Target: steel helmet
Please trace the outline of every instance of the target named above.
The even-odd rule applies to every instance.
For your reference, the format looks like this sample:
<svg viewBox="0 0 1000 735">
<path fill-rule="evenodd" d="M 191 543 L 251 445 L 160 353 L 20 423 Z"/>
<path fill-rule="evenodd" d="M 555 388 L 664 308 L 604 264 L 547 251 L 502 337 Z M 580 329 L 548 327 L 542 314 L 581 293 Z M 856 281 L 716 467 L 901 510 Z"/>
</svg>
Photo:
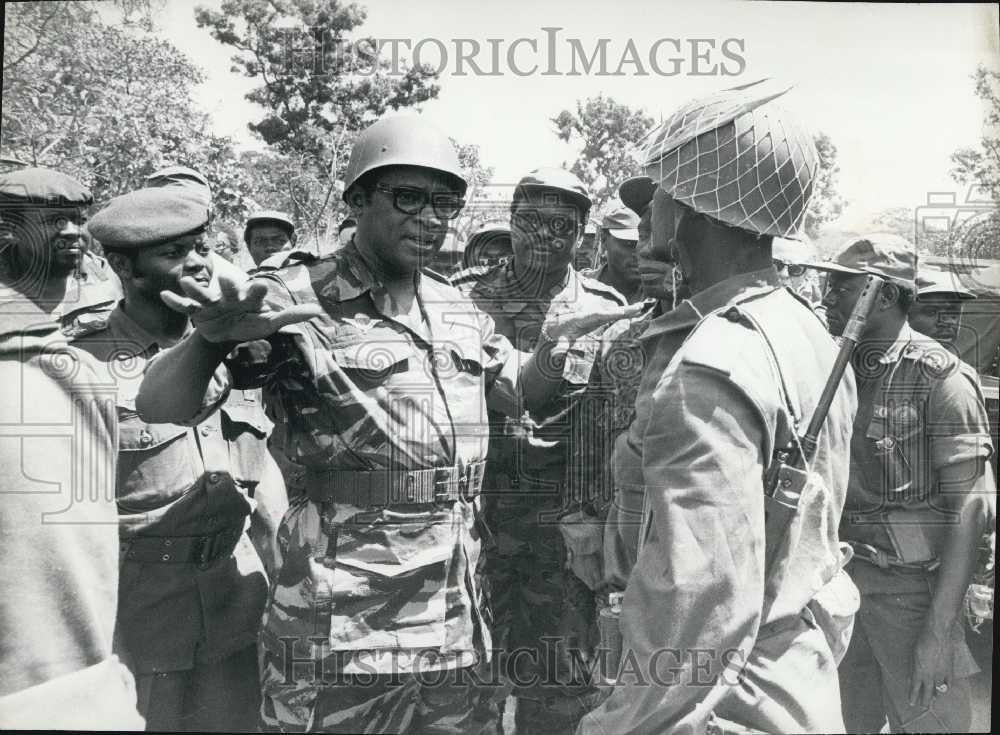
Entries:
<svg viewBox="0 0 1000 735">
<path fill-rule="evenodd" d="M 519 191 L 526 191 L 534 189 L 550 189 L 563 193 L 571 203 L 579 209 L 585 218 L 592 205 L 592 202 L 585 186 L 575 175 L 565 169 L 554 167 L 541 167 L 530 172 L 519 181 L 515 191 L 515 201 Z"/>
<path fill-rule="evenodd" d="M 644 161 L 647 171 L 669 195 L 698 212 L 728 225 L 763 235 L 798 239 L 818 169 L 818 158 L 811 134 L 790 115 L 771 101 L 786 93 L 789 88 L 764 84 L 760 81 L 688 102 L 652 133 L 644 148 Z"/>
<path fill-rule="evenodd" d="M 343 199 L 346 203 L 348 193 L 354 184 L 365 174 L 375 169 L 388 166 L 415 166 L 433 169 L 450 175 L 460 182 L 463 195 L 468 184 L 459 162 L 458 155 L 454 145 L 445 133 L 421 117 L 414 115 L 393 115 L 382 118 L 364 130 L 354 144 L 344 179 Z"/>
<path fill-rule="evenodd" d="M 250 215 L 247 220 L 244 230 L 243 237 L 245 243 L 249 244 L 249 237 L 251 229 L 255 226 L 266 224 L 272 224 L 284 230 L 288 235 L 290 239 L 296 230 L 295 225 L 290 216 L 286 213 L 276 210 L 261 210 Z"/>
</svg>

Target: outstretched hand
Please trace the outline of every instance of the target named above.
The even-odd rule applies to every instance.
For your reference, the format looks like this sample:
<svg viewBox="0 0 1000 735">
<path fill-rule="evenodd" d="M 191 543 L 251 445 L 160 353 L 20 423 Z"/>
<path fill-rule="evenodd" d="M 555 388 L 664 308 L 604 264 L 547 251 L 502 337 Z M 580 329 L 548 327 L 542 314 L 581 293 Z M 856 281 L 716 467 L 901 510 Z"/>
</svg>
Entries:
<svg viewBox="0 0 1000 735">
<path fill-rule="evenodd" d="M 541 332 L 553 340 L 558 340 L 563 338 L 573 341 L 603 326 L 622 319 L 631 319 L 639 316 L 647 306 L 644 302 L 638 302 L 627 306 L 611 306 L 583 313 L 570 313 L 551 317 L 544 322 Z"/>
<path fill-rule="evenodd" d="M 215 272 L 211 283 L 206 286 L 189 277 L 181 277 L 180 283 L 184 296 L 165 290 L 160 293 L 162 300 L 173 310 L 189 315 L 194 325 L 203 338 L 213 343 L 240 342 L 266 338 L 283 327 L 301 322 L 322 314 L 322 307 L 317 303 L 296 305 L 280 310 L 274 310 L 263 303 L 268 289 L 263 283 L 253 281 L 237 267 L 216 258 Z"/>
</svg>

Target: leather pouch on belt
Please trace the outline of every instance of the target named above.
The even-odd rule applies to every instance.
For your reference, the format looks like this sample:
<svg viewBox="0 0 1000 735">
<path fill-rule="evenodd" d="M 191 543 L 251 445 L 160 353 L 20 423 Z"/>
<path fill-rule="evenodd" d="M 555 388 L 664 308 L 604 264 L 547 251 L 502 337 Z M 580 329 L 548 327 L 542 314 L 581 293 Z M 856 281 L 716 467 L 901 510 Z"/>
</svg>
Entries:
<svg viewBox="0 0 1000 735">
<path fill-rule="evenodd" d="M 915 563 L 928 562 L 937 558 L 940 546 L 939 537 L 947 528 L 947 517 L 929 508 L 898 508 L 887 511 L 883 514 L 883 521 L 893 547 L 893 552 L 899 561 L 905 563 Z"/>
<path fill-rule="evenodd" d="M 559 519 L 559 529 L 566 545 L 568 565 L 575 575 L 592 590 L 596 590 L 601 584 L 603 577 L 602 553 L 603 549 L 603 525 L 601 520 L 577 510 Z"/>
</svg>

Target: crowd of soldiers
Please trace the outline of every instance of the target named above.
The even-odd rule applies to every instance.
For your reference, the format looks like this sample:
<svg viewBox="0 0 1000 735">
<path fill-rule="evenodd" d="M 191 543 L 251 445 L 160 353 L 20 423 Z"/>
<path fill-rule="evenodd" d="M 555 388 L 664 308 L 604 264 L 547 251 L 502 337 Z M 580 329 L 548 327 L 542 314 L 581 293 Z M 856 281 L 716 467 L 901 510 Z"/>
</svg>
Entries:
<svg viewBox="0 0 1000 735">
<path fill-rule="evenodd" d="M 593 234 L 604 261 L 580 256 L 593 205 L 586 187 L 565 169 L 539 168 L 523 176 L 512 194 L 509 221 L 482 225 L 465 246 L 463 268 L 445 275 L 430 267 L 464 206 L 467 183 L 450 137 L 418 116 L 386 116 L 360 134 L 344 177 L 345 219 L 333 254 L 321 257 L 297 248 L 295 222 L 281 211 L 258 211 L 245 225 L 249 273 L 213 253 L 209 183 L 195 170 L 173 165 L 88 215 L 94 199 L 82 183 L 57 171 L 30 167 L 0 175 L 0 359 L 3 423 L 0 534 L 0 727 L 22 728 L 411 733 L 573 733 L 968 731 L 974 697 L 969 679 L 980 669 L 965 639 L 969 616 L 992 619 L 995 447 L 980 378 L 953 348 L 968 293 L 951 274 L 919 267 L 913 243 L 881 232 L 853 238 L 830 261 L 808 256 L 799 241 L 819 166 L 811 136 L 763 82 L 687 102 L 645 140 L 643 175 L 624 181 Z M 770 503 L 802 477 L 782 528 Z"/>
</svg>

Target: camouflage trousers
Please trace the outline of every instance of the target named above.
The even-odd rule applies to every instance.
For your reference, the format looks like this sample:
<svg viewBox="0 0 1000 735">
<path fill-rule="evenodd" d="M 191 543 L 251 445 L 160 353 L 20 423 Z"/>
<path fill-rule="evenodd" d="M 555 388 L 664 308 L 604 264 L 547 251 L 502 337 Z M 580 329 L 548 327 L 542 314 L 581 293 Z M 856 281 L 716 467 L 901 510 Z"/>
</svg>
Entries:
<svg viewBox="0 0 1000 735">
<path fill-rule="evenodd" d="M 487 550 L 486 574 L 494 618 L 493 639 L 500 666 L 516 699 L 515 721 L 518 735 L 537 733 L 552 735 L 572 734 L 583 715 L 598 705 L 603 695 L 591 682 L 591 663 L 589 657 L 598 640 L 594 594 L 566 566 L 566 548 L 556 520 L 559 506 L 557 501 L 543 502 L 505 496 L 488 497 L 486 518 L 494 533 L 495 547 Z"/>
<path fill-rule="evenodd" d="M 434 735 L 497 735 L 501 729 L 496 687 L 482 686 L 480 674 L 466 669 L 424 672 L 419 674 L 365 674 L 343 675 L 319 687 L 294 690 L 295 702 L 289 702 L 278 692 L 265 693 L 261 709 L 261 731 L 269 732 L 379 733 Z M 265 666 L 274 664 L 265 652 Z"/>
</svg>

